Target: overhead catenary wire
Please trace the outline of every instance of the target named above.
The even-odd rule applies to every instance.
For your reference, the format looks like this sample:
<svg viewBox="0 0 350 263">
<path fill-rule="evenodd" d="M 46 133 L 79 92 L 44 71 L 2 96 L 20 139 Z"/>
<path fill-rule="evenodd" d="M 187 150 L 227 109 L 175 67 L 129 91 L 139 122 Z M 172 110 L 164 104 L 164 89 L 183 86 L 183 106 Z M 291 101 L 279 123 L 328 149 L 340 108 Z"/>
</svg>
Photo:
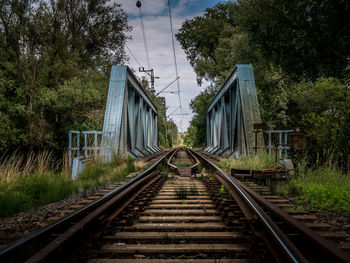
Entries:
<svg viewBox="0 0 350 263">
<path fill-rule="evenodd" d="M 129 52 L 139 66 L 142 67 L 142 65 L 141 64 L 133 53 L 127 44 L 126 42 L 125 44 Z"/>
<path fill-rule="evenodd" d="M 146 58 L 148 69 L 151 69 L 151 66 L 150 61 L 148 48 L 146 36 L 144 25 L 141 9 L 141 5 L 137 8 L 139 9 L 139 13 L 141 24 L 142 33 L 144 42 L 144 46 L 145 50 Z"/>
<path fill-rule="evenodd" d="M 174 36 L 173 27 L 171 11 L 170 0 L 168 0 L 169 19 L 170 21 L 171 36 L 172 42 L 173 53 L 175 69 L 175 72 L 177 80 L 177 86 L 179 102 L 179 106 L 181 113 L 182 111 L 182 106 L 180 92 L 181 94 L 179 79 L 176 56 L 175 45 Z"/>
</svg>

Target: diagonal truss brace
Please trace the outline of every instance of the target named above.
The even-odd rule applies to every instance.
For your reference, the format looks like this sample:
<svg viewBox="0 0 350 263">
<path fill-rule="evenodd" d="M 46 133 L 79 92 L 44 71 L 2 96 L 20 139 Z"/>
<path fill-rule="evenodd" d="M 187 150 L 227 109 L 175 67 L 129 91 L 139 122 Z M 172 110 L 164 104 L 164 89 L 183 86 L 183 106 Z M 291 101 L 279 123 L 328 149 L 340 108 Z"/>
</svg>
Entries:
<svg viewBox="0 0 350 263">
<path fill-rule="evenodd" d="M 207 111 L 207 147 L 203 150 L 216 154 L 225 156 L 232 155 L 236 157 L 243 155 L 252 155 L 254 152 L 255 140 L 253 130 L 253 124 L 261 122 L 253 69 L 252 65 L 236 65 L 236 66 L 222 87 L 213 99 L 210 104 Z M 262 145 L 263 138 L 261 134 L 258 135 L 258 145 Z"/>
<path fill-rule="evenodd" d="M 131 70 L 126 66 L 113 66 L 111 72 L 104 122 L 103 132 L 113 132 L 112 140 L 105 138 L 103 143 L 111 146 L 115 155 L 125 157 L 129 154 L 135 157 L 140 157 L 160 151 L 158 140 L 157 115 L 157 109 Z"/>
</svg>

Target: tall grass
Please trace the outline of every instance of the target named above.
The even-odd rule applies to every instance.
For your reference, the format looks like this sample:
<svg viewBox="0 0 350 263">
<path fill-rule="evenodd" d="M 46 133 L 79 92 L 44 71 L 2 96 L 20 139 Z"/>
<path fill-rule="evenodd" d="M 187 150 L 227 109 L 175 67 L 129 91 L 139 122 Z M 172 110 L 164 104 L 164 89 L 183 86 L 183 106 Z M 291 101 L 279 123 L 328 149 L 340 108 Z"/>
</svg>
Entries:
<svg viewBox="0 0 350 263">
<path fill-rule="evenodd" d="M 218 165 L 222 168 L 227 170 L 231 170 L 232 168 L 241 169 L 256 170 L 273 168 L 275 165 L 275 159 L 273 155 L 270 155 L 266 153 L 265 153 L 254 156 L 243 156 L 239 158 L 230 158 L 232 157 L 226 158 L 221 160 Z"/>
<path fill-rule="evenodd" d="M 53 153 L 50 151 L 46 150 L 38 154 L 31 152 L 27 155 L 23 155 L 16 151 L 10 155 L 3 154 L 0 159 L 0 181 L 11 181 L 17 178 L 18 176 L 33 173 L 37 171 L 41 173 L 47 172 L 58 167 L 56 167 L 58 163 L 55 159 Z"/>
<path fill-rule="evenodd" d="M 100 162 L 89 163 L 80 175 L 78 180 L 72 181 L 68 172 L 66 161 L 58 162 L 55 161 L 52 153 L 47 151 L 37 155 L 31 153 L 25 158 L 17 153 L 12 154 L 8 157 L 2 157 L 0 163 L 0 217 L 5 217 L 43 205 L 61 200 L 73 194 L 97 188 L 111 181 L 121 181 L 130 173 L 146 166 L 139 162 L 135 164 L 133 160 L 128 158 L 126 162 L 118 160 L 108 164 L 103 164 Z M 57 166 L 62 166 L 62 172 L 58 172 Z"/>
<path fill-rule="evenodd" d="M 300 197 L 297 202 L 300 205 L 314 209 L 318 209 L 324 211 L 336 211 L 350 215 L 350 175 L 347 175 L 338 170 L 325 168 L 307 169 L 304 165 L 299 171 L 297 175 L 286 184 L 277 186 L 277 190 L 279 193 L 296 196 Z"/>
</svg>

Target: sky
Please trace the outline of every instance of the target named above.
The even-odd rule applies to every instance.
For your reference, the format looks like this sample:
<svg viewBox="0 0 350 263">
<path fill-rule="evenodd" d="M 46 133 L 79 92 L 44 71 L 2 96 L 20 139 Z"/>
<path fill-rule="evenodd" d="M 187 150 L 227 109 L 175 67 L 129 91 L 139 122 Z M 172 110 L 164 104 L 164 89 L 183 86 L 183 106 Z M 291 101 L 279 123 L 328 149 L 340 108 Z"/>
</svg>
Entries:
<svg viewBox="0 0 350 263">
<path fill-rule="evenodd" d="M 141 9 L 149 54 L 151 68 L 153 68 L 155 76 L 160 78 L 155 80 L 155 90 L 158 92 L 176 78 L 175 70 L 171 37 L 171 33 L 167 0 L 141 0 L 142 4 Z M 174 115 L 168 117 L 173 119 L 177 125 L 180 132 L 186 131 L 192 118 L 193 114 L 189 106 L 190 101 L 204 89 L 208 84 L 204 82 L 202 86 L 198 86 L 196 80 L 196 75 L 186 58 L 185 54 L 176 38 L 174 36 L 179 79 L 181 95 L 182 112 L 189 115 Z M 130 59 L 127 65 L 135 69 L 136 75 L 140 77 L 145 76 L 145 73 L 138 72 L 139 62 L 145 69 L 148 68 L 138 8 L 136 6 L 136 0 L 116 0 L 116 2 L 121 4 L 128 17 L 128 22 L 134 29 L 128 34 L 133 38 L 127 41 L 127 45 L 137 60 L 136 62 L 126 47 L 126 52 Z M 174 35 L 180 29 L 182 24 L 186 19 L 190 19 L 203 14 L 206 8 L 213 7 L 220 0 L 170 0 Z M 164 93 L 159 95 L 166 97 L 167 111 L 167 116 L 179 107 L 179 100 L 177 94 Z M 177 91 L 177 85 L 175 81 L 166 91 Z M 180 114 L 181 110 L 179 108 L 174 114 Z"/>
</svg>

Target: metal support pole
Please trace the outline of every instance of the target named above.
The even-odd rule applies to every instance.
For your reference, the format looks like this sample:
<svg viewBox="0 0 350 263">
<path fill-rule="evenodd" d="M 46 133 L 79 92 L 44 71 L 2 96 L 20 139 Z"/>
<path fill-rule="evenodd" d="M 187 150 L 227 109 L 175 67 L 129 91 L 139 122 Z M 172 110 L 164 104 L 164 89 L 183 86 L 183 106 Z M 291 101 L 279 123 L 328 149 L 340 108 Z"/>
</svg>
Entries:
<svg viewBox="0 0 350 263">
<path fill-rule="evenodd" d="M 271 154 L 271 150 L 272 146 L 271 141 L 271 132 L 268 132 L 268 151 L 270 156 Z"/>
<path fill-rule="evenodd" d="M 72 164 L 72 148 L 71 150 L 72 146 L 72 133 L 70 129 L 69 131 L 69 149 L 68 154 L 69 162 L 69 166 L 73 165 Z"/>
<path fill-rule="evenodd" d="M 151 87 L 152 91 L 155 91 L 154 86 L 154 72 L 152 68 L 151 71 Z"/>
<path fill-rule="evenodd" d="M 77 157 L 80 157 L 80 133 L 77 133 Z"/>
<path fill-rule="evenodd" d="M 88 134 L 84 133 L 84 156 L 87 157 L 87 135 Z"/>
<path fill-rule="evenodd" d="M 284 155 L 286 159 L 287 157 L 287 142 L 288 144 L 287 139 L 287 134 L 285 131 L 284 136 L 285 134 L 284 139 L 285 148 Z"/>
<path fill-rule="evenodd" d="M 279 132 L 279 158 L 283 157 L 282 156 L 282 132 Z"/>
<path fill-rule="evenodd" d="M 168 146 L 167 135 L 167 119 L 166 115 L 164 120 L 165 132 L 165 148 L 169 147 Z"/>
<path fill-rule="evenodd" d="M 97 133 L 94 133 L 94 154 L 95 156 L 93 157 L 97 158 Z"/>
</svg>

